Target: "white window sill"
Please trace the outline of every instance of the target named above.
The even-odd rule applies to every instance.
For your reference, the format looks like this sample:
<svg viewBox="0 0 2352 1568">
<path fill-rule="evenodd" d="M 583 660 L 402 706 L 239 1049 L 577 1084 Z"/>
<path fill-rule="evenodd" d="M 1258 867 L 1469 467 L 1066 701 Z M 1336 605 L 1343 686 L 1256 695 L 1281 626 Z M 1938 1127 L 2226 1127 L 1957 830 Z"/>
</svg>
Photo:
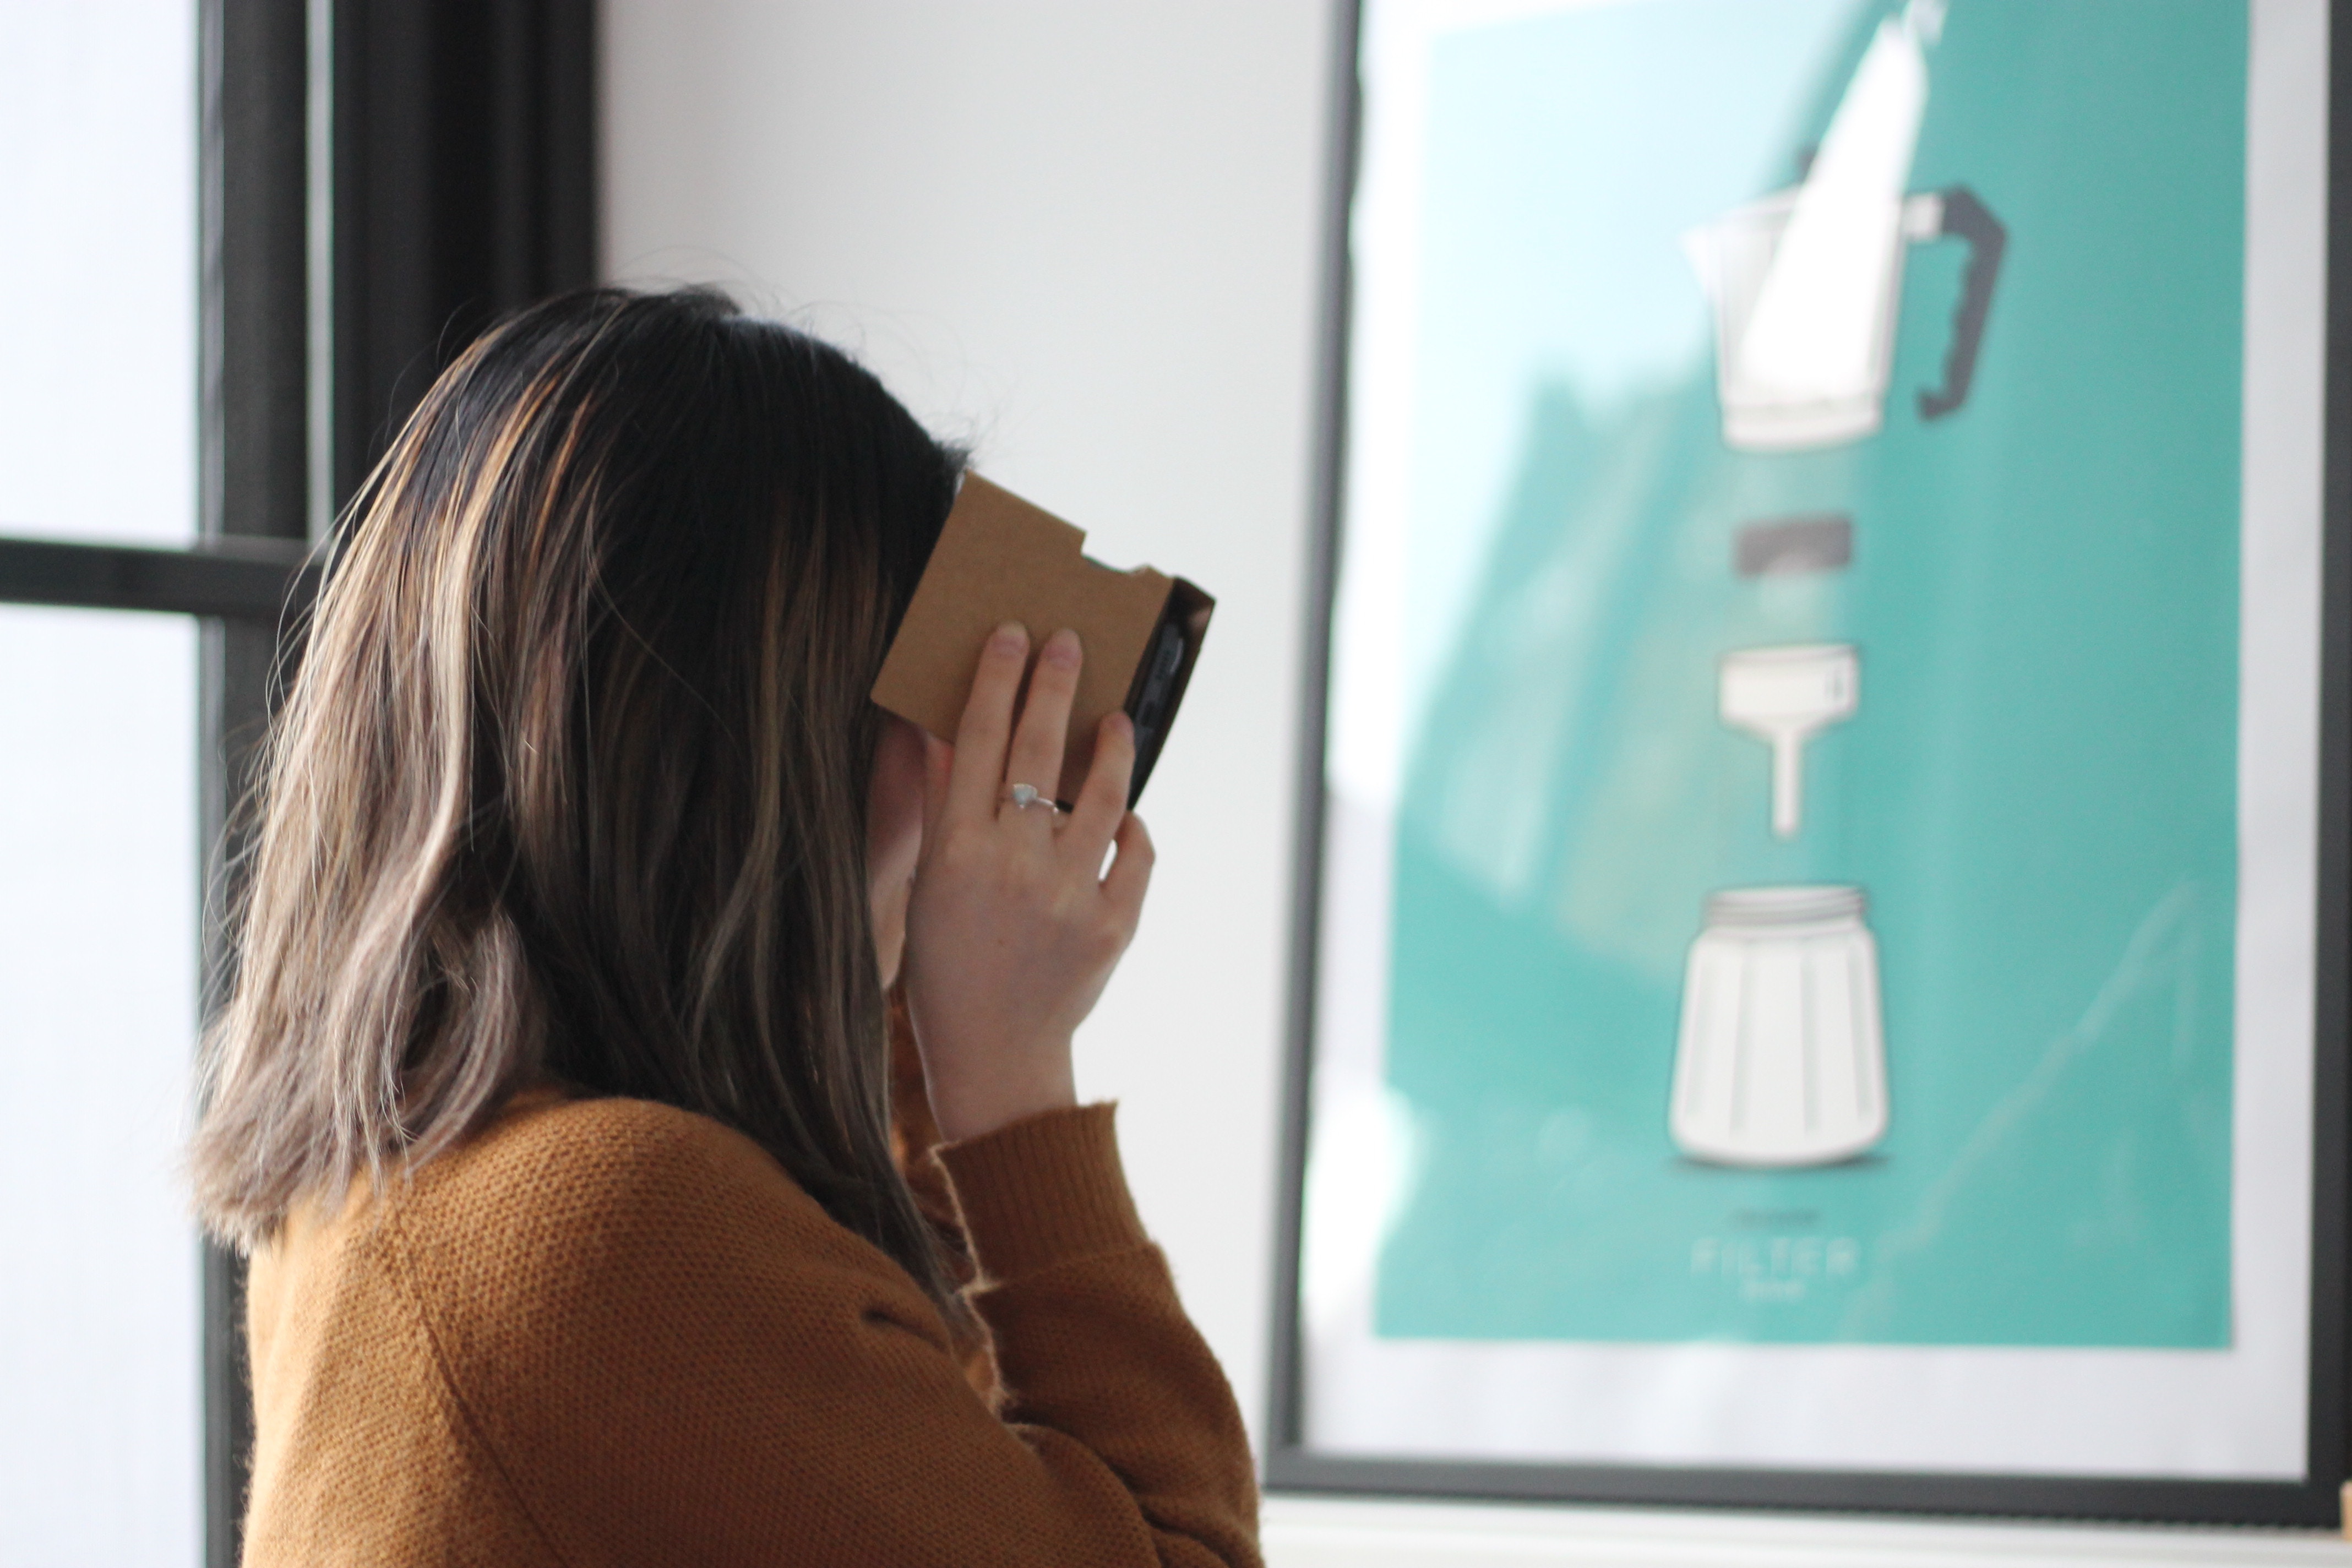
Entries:
<svg viewBox="0 0 2352 1568">
<path fill-rule="evenodd" d="M 1343 1499 L 1274 1493 L 1264 1500 L 1263 1535 L 1269 1568 L 1485 1568 L 1485 1564 L 1573 1568 L 2352 1568 L 2352 1544 L 2331 1533 L 2245 1529 L 2198 1529 L 1630 1510 Z"/>
</svg>

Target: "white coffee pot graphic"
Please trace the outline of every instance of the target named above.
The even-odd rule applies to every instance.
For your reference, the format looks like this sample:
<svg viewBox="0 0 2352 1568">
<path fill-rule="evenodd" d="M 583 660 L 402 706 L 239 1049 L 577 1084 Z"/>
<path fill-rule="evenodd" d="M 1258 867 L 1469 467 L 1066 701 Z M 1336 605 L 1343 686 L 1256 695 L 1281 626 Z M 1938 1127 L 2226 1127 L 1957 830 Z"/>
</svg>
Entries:
<svg viewBox="0 0 2352 1568">
<path fill-rule="evenodd" d="M 1727 889 L 1708 897 L 1704 929 L 1688 954 L 1670 1114 L 1672 1140 L 1685 1155 L 1712 1163 L 1757 1167 L 1801 1167 L 1832 1163 L 1865 1152 L 1886 1133 L 1888 1116 L 1876 945 L 1864 921 L 1864 896 L 1857 887 L 1815 885 Z"/>
<path fill-rule="evenodd" d="M 1941 25 L 1941 7 L 1915 4 L 1880 25 L 1800 184 L 1740 206 L 1684 237 L 1684 246 L 1714 310 L 1723 438 L 1735 450 L 1780 451 L 1833 446 L 1872 436 L 1884 426 L 1906 250 L 1915 242 L 1956 237 L 1970 246 L 1941 387 L 1918 395 L 1922 418 L 1935 419 L 1959 408 L 1968 396 L 2006 241 L 2004 226 L 1966 186 L 1906 195 L 1928 86 L 1924 47 Z"/>
</svg>

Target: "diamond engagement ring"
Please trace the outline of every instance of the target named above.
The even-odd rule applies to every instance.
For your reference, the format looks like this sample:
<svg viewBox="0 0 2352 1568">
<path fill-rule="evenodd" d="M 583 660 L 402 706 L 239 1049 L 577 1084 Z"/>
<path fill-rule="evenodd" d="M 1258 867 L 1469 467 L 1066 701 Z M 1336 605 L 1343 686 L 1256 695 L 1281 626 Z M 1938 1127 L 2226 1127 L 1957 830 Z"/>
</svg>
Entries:
<svg viewBox="0 0 2352 1568">
<path fill-rule="evenodd" d="M 1013 784 L 1009 787 L 1007 798 L 1016 808 L 1024 809 L 1043 802 L 1044 798 L 1036 786 L 1026 784 Z M 1051 802 L 1044 802 L 1050 806 Z"/>
</svg>

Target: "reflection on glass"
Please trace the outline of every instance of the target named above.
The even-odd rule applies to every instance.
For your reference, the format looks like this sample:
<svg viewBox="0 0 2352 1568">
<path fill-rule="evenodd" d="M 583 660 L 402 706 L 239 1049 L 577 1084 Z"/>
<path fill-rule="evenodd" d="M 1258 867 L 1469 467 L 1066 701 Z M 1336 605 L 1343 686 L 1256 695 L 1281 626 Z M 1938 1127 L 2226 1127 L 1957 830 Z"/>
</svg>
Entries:
<svg viewBox="0 0 2352 1568">
<path fill-rule="evenodd" d="M 43 1564 L 193 1564 L 200 1555 L 199 1247 L 176 1168 L 197 987 L 195 623 L 185 618 L 0 607 L 0 1560 Z"/>
</svg>

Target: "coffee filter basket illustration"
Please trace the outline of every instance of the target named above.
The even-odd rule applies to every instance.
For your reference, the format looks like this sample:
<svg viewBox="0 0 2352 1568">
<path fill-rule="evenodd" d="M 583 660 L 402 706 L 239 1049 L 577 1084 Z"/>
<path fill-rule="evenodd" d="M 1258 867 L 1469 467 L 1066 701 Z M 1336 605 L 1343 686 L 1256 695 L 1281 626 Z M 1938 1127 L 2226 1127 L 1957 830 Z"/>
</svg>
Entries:
<svg viewBox="0 0 2352 1568">
<path fill-rule="evenodd" d="M 1919 418 L 1937 421 L 1963 406 L 1969 393 L 2007 240 L 2006 228 L 1965 184 L 1925 194 L 1906 191 L 1928 93 L 1927 50 L 1943 28 L 1943 0 L 1916 0 L 1876 29 L 1800 184 L 1740 206 L 1683 238 L 1714 313 L 1723 442 L 1735 453 L 1775 454 L 1834 447 L 1871 438 L 1884 428 L 1906 252 L 1913 243 L 1958 237 L 1969 247 L 1940 386 L 1918 392 Z M 1890 1123 L 1877 950 L 1861 887 L 1825 884 L 1728 889 L 1710 895 L 1685 969 L 1669 1121 L 1672 1140 L 1685 1157 L 1717 1165 L 1783 1168 L 1834 1164 L 1869 1151 Z M 1805 746 L 1827 727 L 1854 721 L 1860 710 L 1860 653 L 1852 644 L 1821 643 L 1738 649 L 1721 658 L 1717 686 L 1720 722 L 1770 747 L 1770 831 L 1783 843 L 1803 833 Z M 1848 552 L 1823 553 L 1810 569 L 1843 570 Z"/>
</svg>

